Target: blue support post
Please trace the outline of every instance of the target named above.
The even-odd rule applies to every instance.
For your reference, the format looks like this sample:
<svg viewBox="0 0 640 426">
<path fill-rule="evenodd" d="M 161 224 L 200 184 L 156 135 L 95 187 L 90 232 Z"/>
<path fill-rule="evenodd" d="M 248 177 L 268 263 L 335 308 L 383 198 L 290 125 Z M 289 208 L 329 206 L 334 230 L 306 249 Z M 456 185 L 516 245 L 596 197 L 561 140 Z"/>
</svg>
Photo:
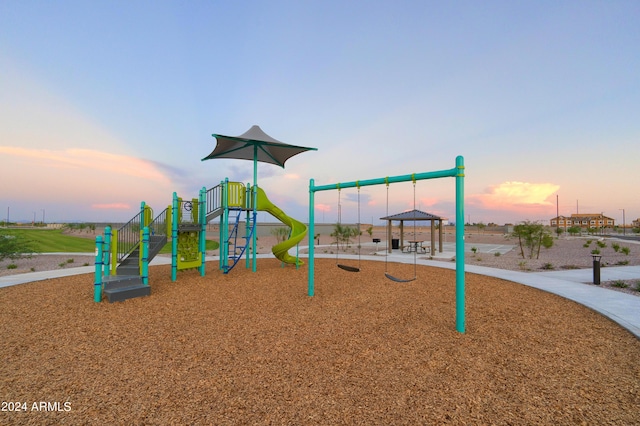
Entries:
<svg viewBox="0 0 640 426">
<path fill-rule="evenodd" d="M 102 280 L 103 258 L 103 238 L 100 234 L 96 238 L 95 263 L 94 286 L 94 302 L 101 302 L 102 294 Z"/>
<path fill-rule="evenodd" d="M 144 226 L 142 233 L 143 236 L 141 242 L 141 274 L 142 284 L 149 285 L 149 239 L 149 226 Z"/>
</svg>

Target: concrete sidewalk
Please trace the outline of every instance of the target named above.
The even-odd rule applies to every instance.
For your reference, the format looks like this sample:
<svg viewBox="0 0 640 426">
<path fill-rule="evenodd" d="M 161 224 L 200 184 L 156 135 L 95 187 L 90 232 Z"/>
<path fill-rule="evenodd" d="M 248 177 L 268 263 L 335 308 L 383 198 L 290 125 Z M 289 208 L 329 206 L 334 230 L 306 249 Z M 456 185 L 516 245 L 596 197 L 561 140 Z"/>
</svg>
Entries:
<svg viewBox="0 0 640 426">
<path fill-rule="evenodd" d="M 592 269 L 582 269 L 541 272 L 520 272 L 465 264 L 465 272 L 494 277 L 540 289 L 574 301 L 592 309 L 611 319 L 640 339 L 640 297 L 592 285 L 585 284 L 592 283 L 593 275 Z M 51 271 L 36 272 L 0 277 L 0 288 L 25 283 L 80 274 L 95 273 L 95 266 L 87 266 Z M 640 266 L 622 266 L 601 268 L 601 281 L 621 279 L 627 280 L 640 279 Z M 455 270 L 455 263 L 451 262 L 417 259 L 417 264 Z M 391 254 L 388 259 L 393 262 L 412 264 L 414 261 L 413 256 Z M 171 258 L 159 256 L 152 260 L 151 265 L 170 264 Z M 359 257 L 368 261 L 385 261 L 385 255 L 368 256 Z M 341 254 L 340 259 L 358 260 L 358 256 Z M 335 254 L 316 254 L 315 258 L 335 258 Z M 207 261 L 218 261 L 218 256 L 207 256 Z M 274 257 L 266 254 L 257 256 L 259 258 Z"/>
</svg>

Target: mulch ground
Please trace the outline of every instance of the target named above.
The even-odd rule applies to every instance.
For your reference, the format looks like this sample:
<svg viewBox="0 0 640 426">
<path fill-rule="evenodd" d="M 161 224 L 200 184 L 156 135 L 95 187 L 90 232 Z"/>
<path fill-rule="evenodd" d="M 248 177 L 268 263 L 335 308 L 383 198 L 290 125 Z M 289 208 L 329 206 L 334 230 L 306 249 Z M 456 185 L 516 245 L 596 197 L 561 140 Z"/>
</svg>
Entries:
<svg viewBox="0 0 640 426">
<path fill-rule="evenodd" d="M 224 276 L 212 261 L 204 278 L 194 271 L 180 272 L 177 282 L 171 282 L 168 265 L 151 268 L 152 296 L 113 304 L 92 302 L 93 278 L 90 274 L 0 289 L 0 393 L 4 410 L 24 401 L 27 411 L 0 411 L 0 424 L 130 424 L 134 425 L 201 424 L 294 424 L 298 425 L 339 424 L 457 424 L 617 424 L 640 424 L 640 341 L 613 322 L 580 305 L 551 294 L 509 282 L 471 274 L 466 279 L 466 334 L 455 331 L 455 271 L 419 266 L 417 281 L 399 284 L 385 279 L 383 262 L 363 262 L 361 273 L 344 272 L 329 259 L 316 259 L 315 297 L 307 297 L 307 269 L 282 268 L 277 260 L 259 259 L 256 274 L 239 267 Z M 413 276 L 413 266 L 393 265 L 392 274 L 403 277 Z M 34 411 L 34 406 L 54 411 Z"/>
</svg>

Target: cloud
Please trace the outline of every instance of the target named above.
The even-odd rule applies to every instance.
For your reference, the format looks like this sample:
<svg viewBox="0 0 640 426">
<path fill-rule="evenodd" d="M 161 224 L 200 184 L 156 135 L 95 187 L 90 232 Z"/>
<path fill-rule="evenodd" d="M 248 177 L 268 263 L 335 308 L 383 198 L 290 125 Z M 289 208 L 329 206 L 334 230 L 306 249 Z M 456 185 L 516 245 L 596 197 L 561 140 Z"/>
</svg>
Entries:
<svg viewBox="0 0 640 426">
<path fill-rule="evenodd" d="M 315 209 L 318 211 L 324 212 L 328 212 L 332 211 L 332 207 L 331 205 L 318 203 L 319 204 L 315 204 Z"/>
<path fill-rule="evenodd" d="M 485 208 L 494 210 L 505 209 L 511 209 L 516 210 L 529 207 L 535 208 L 552 206 L 554 204 L 549 198 L 560 189 L 560 185 L 549 183 L 530 183 L 513 181 L 515 182 L 504 182 L 489 188 L 485 194 L 477 194 L 468 196 L 468 200 L 471 204 L 480 205 Z"/>
<path fill-rule="evenodd" d="M 70 149 L 60 150 L 34 149 L 6 146 L 0 146 L 0 153 L 28 161 L 31 166 L 46 167 L 58 169 L 90 169 L 96 171 L 105 171 L 165 183 L 170 182 L 153 162 L 148 161 L 134 157 L 87 149 Z"/>
</svg>

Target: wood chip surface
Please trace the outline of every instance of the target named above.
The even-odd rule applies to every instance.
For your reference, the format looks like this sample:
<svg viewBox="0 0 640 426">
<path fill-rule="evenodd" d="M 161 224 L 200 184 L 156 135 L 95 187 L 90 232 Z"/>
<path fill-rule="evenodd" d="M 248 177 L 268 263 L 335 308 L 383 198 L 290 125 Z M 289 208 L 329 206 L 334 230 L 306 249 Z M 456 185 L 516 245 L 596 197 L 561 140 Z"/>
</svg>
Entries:
<svg viewBox="0 0 640 426">
<path fill-rule="evenodd" d="M 623 425 L 640 424 L 640 341 L 613 322 L 580 305 L 545 292 L 493 278 L 468 274 L 466 280 L 466 334 L 455 331 L 455 271 L 418 266 L 418 280 L 400 284 L 386 279 L 384 262 L 363 262 L 359 273 L 344 272 L 329 259 L 316 259 L 315 297 L 307 297 L 307 268 L 282 267 L 276 259 L 259 259 L 256 273 L 239 266 L 226 276 L 210 261 L 205 278 L 194 271 L 180 272 L 176 282 L 171 282 L 169 266 L 151 267 L 152 296 L 111 304 L 93 302 L 93 276 L 85 275 L 49 280 L 0 289 L 0 395 L 5 409 L 24 401 L 28 410 L 0 411 L 0 425 L 89 424 L 165 425 L 170 424 L 255 425 L 396 425 L 441 424 L 549 425 L 554 424 Z M 413 277 L 413 265 L 389 265 L 393 276 Z M 33 410 L 44 402 L 47 410 Z"/>
</svg>

